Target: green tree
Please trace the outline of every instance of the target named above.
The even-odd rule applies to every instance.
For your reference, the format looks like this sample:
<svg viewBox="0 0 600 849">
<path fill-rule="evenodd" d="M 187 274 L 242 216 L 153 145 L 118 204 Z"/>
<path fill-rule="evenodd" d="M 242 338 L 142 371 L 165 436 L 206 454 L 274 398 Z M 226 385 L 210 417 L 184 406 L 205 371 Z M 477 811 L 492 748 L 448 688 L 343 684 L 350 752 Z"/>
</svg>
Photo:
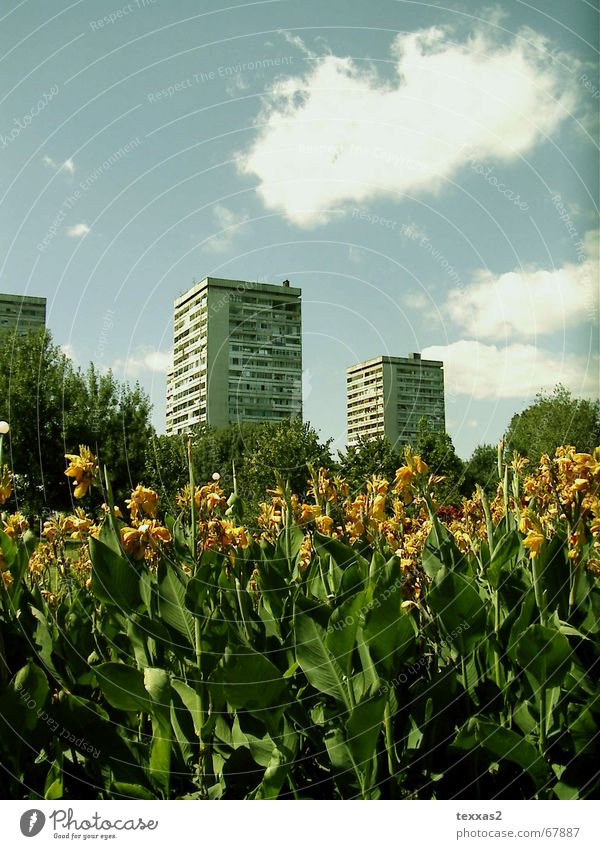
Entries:
<svg viewBox="0 0 600 849">
<path fill-rule="evenodd" d="M 278 476 L 290 484 L 293 492 L 301 495 L 307 491 L 309 478 L 308 464 L 319 466 L 332 466 L 332 460 L 329 448 L 331 440 L 321 444 L 317 431 L 299 418 L 277 422 L 242 422 L 217 428 L 197 427 L 192 436 L 192 447 L 195 481 L 198 486 L 210 481 L 214 473 L 220 474 L 220 485 L 227 494 L 233 490 L 233 468 L 235 467 L 237 490 L 247 504 L 247 516 L 250 523 L 258 508 L 258 504 L 267 497 L 266 490 L 276 485 Z M 188 481 L 187 436 L 159 436 L 148 442 L 145 465 L 145 483 L 157 490 L 163 500 L 174 509 L 177 490 Z"/>
<path fill-rule="evenodd" d="M 413 448 L 425 461 L 428 465 L 432 474 L 445 478 L 436 488 L 436 497 L 441 505 L 458 505 L 462 499 L 461 485 L 464 473 L 464 463 L 457 455 L 450 436 L 444 431 L 436 431 L 430 428 L 426 417 L 422 417 L 419 422 L 417 437 Z"/>
<path fill-rule="evenodd" d="M 165 508 L 172 512 L 177 512 L 177 507 L 175 501 L 176 493 L 189 481 L 189 476 L 187 452 L 187 437 L 183 435 L 162 435 L 155 435 L 147 441 L 142 479 L 143 484 L 153 489 L 158 493 Z M 204 483 L 202 477 L 198 477 L 198 483 Z"/>
<path fill-rule="evenodd" d="M 499 480 L 498 473 L 498 448 L 490 444 L 483 444 L 475 448 L 471 457 L 465 464 L 461 490 L 467 496 L 472 495 L 477 484 L 481 485 L 489 497 L 494 497 Z"/>
<path fill-rule="evenodd" d="M 316 430 L 307 422 L 296 417 L 291 419 L 275 423 L 268 422 L 239 432 L 242 439 L 243 459 L 238 477 L 239 494 L 255 505 L 264 499 L 266 490 L 276 484 L 278 477 L 289 484 L 293 492 L 301 496 L 306 494 L 309 484 L 310 473 L 307 465 L 332 467 L 332 459 L 330 451 L 331 439 L 322 443 Z"/>
<path fill-rule="evenodd" d="M 506 436 L 506 448 L 510 455 L 515 450 L 529 459 L 532 464 L 536 464 L 543 453 L 553 455 L 556 447 L 567 444 L 574 445 L 580 452 L 589 452 L 600 443 L 600 401 L 574 397 L 568 389 L 558 384 L 551 393 L 540 392 L 531 406 L 513 416 L 509 425 Z"/>
<path fill-rule="evenodd" d="M 53 342 L 50 332 L 35 330 L 24 336 L 9 335 L 0 342 L 0 417 L 9 421 L 10 429 L 5 455 L 15 475 L 14 506 L 31 515 L 41 515 L 45 512 L 73 508 L 72 485 L 64 474 L 66 466 L 64 454 L 78 452 L 80 444 L 87 444 L 98 456 L 101 464 L 109 469 L 116 497 L 122 498 L 139 479 L 143 471 L 146 443 L 153 433 L 150 421 L 150 402 L 140 388 L 118 383 L 110 373 L 101 375 L 91 366 L 86 373 L 76 368 Z M 97 504 L 101 495 L 92 496 Z"/>
<path fill-rule="evenodd" d="M 356 491 L 362 488 L 367 480 L 374 474 L 379 475 L 393 483 L 396 470 L 404 463 L 400 454 L 385 437 L 379 437 L 372 439 L 360 436 L 356 445 L 350 446 L 344 452 L 340 452 L 339 457 L 340 472 L 346 479 L 352 491 Z"/>
</svg>

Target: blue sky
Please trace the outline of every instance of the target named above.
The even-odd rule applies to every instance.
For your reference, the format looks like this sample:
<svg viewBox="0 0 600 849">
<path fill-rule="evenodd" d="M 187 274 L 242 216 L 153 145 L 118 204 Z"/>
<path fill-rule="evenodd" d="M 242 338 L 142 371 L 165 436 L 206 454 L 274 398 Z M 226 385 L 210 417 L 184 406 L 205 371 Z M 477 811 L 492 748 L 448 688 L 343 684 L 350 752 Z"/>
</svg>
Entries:
<svg viewBox="0 0 600 849">
<path fill-rule="evenodd" d="M 514 411 L 524 408 L 539 389 L 562 381 L 578 395 L 598 396 L 598 4 L 579 0 L 420 3 L 406 0 L 228 3 L 155 0 L 52 2 L 25 0 L 1 5 L 0 290 L 47 296 L 49 326 L 56 340 L 81 366 L 92 360 L 122 378 L 140 381 L 152 398 L 158 430 L 164 427 L 165 372 L 172 343 L 172 299 L 206 275 L 275 282 L 288 278 L 303 289 L 304 415 L 340 448 L 345 440 L 345 367 L 380 354 L 402 356 L 416 350 L 445 361 L 447 426 L 460 454 L 466 457 L 479 442 L 496 442 Z"/>
</svg>

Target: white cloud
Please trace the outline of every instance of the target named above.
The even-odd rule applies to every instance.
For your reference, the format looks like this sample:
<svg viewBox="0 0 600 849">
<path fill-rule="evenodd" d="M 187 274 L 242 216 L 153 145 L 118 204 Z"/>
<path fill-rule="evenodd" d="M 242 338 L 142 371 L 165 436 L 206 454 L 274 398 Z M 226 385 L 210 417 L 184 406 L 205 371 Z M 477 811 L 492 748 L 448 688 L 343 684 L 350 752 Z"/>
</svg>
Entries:
<svg viewBox="0 0 600 849">
<path fill-rule="evenodd" d="M 61 164 L 56 162 L 49 156 L 45 155 L 42 160 L 46 165 L 54 170 L 63 170 L 69 173 L 69 174 L 73 174 L 75 170 L 75 165 L 72 159 L 68 159 Z"/>
<path fill-rule="evenodd" d="M 145 347 L 140 347 L 138 350 L 126 358 L 118 358 L 113 362 L 111 367 L 113 371 L 120 373 L 126 378 L 136 378 L 145 373 L 166 374 L 172 364 L 173 351 L 160 351 Z"/>
<path fill-rule="evenodd" d="M 592 394 L 597 389 L 598 359 L 587 361 L 584 357 L 568 354 L 558 354 L 526 344 L 513 344 L 502 348 L 470 340 L 461 340 L 445 346 L 431 346 L 421 351 L 424 358 L 444 361 L 445 389 L 449 394 L 470 395 L 477 399 L 528 397 L 535 395 L 540 389 L 549 389 L 562 382 L 579 395 Z"/>
<path fill-rule="evenodd" d="M 516 270 L 497 275 L 487 270 L 479 271 L 474 281 L 463 289 L 455 289 L 449 294 L 445 306 L 446 313 L 462 330 L 474 337 L 495 340 L 510 338 L 525 339 L 563 329 L 594 318 L 598 310 L 598 265 L 591 258 L 578 265 L 567 264 L 560 268 L 551 270 L 533 269 Z"/>
<path fill-rule="evenodd" d="M 92 230 L 89 226 L 82 222 L 71 226 L 67 230 L 67 235 L 74 238 L 81 237 L 86 235 Z"/>
<path fill-rule="evenodd" d="M 73 361 L 77 360 L 76 359 L 75 350 L 71 343 L 66 343 L 60 346 L 61 352 L 69 359 Z"/>
<path fill-rule="evenodd" d="M 421 290 L 414 289 L 408 291 L 402 295 L 402 303 L 410 309 L 421 310 L 426 310 L 431 309 L 432 303 L 430 298 Z"/>
<path fill-rule="evenodd" d="M 259 179 L 258 192 L 266 207 L 281 210 L 300 226 L 310 227 L 330 219 L 332 208 L 349 201 L 363 201 L 383 192 L 399 193 L 437 190 L 466 163 L 466 151 L 480 159 L 509 160 L 526 153 L 541 139 L 553 132 L 576 103 L 575 75 L 567 79 L 546 49 L 547 42 L 536 34 L 533 43 L 519 37 L 501 45 L 479 31 L 462 43 L 455 42 L 441 29 L 433 28 L 396 36 L 392 46 L 396 77 L 393 83 L 383 81 L 370 69 L 360 69 L 352 59 L 328 55 L 315 60 L 304 75 L 278 81 L 265 101 L 256 140 L 240 159 L 240 172 Z"/>
<path fill-rule="evenodd" d="M 232 245 L 236 230 L 236 228 L 243 224 L 249 219 L 249 215 L 244 211 L 238 213 L 221 204 L 217 204 L 213 210 L 213 216 L 217 226 L 221 229 L 206 242 L 204 246 L 215 251 L 223 251 L 229 249 Z"/>
</svg>

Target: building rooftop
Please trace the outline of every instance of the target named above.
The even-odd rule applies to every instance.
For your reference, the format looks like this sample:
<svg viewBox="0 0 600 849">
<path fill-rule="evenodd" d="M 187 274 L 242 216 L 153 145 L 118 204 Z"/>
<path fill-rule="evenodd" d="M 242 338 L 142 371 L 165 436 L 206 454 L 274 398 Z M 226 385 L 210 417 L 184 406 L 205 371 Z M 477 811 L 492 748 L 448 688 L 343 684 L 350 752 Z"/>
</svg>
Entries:
<svg viewBox="0 0 600 849">
<path fill-rule="evenodd" d="M 413 364 L 418 362 L 424 365 L 443 367 L 443 362 L 441 361 L 422 359 L 420 353 L 412 352 L 406 357 L 395 357 L 382 355 L 354 364 L 346 369 L 347 373 L 364 370 L 366 368 L 380 364 Z"/>
<path fill-rule="evenodd" d="M 240 293 L 250 291 L 255 291 L 273 294 L 274 290 L 281 294 L 293 297 L 299 297 L 302 289 L 289 286 L 289 281 L 284 281 L 280 284 L 269 284 L 250 281 L 235 280 L 212 277 L 207 277 L 195 284 L 188 290 L 176 298 L 174 303 L 176 308 L 182 305 L 187 301 L 209 287 L 208 286 L 224 289 L 231 289 L 240 291 Z"/>
</svg>

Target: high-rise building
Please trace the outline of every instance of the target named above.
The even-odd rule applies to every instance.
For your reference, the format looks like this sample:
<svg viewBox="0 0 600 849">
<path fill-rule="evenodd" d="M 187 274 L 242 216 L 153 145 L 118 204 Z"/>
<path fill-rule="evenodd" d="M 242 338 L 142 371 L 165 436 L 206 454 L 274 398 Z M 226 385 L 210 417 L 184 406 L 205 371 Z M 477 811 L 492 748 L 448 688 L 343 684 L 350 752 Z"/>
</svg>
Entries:
<svg viewBox="0 0 600 849">
<path fill-rule="evenodd" d="M 418 431 L 419 419 L 426 417 L 430 428 L 442 432 L 445 428 L 444 381 L 442 361 L 423 360 L 419 353 L 412 353 L 406 358 L 380 356 L 354 365 L 347 369 L 347 410 L 348 444 L 352 445 L 358 442 L 359 437 L 371 438 L 384 436 L 396 447 L 414 441 Z"/>
<path fill-rule="evenodd" d="M 9 333 L 14 332 L 25 334 L 31 329 L 44 328 L 46 323 L 46 297 L 36 297 L 14 294 L 0 294 L 0 335 L 4 336 Z"/>
<path fill-rule="evenodd" d="M 195 424 L 219 426 L 240 421 L 275 421 L 302 415 L 301 290 L 290 286 L 287 280 L 281 285 L 275 285 L 208 277 L 174 300 L 174 349 L 172 369 L 167 376 L 166 430 L 168 434 L 188 432 Z"/>
</svg>

